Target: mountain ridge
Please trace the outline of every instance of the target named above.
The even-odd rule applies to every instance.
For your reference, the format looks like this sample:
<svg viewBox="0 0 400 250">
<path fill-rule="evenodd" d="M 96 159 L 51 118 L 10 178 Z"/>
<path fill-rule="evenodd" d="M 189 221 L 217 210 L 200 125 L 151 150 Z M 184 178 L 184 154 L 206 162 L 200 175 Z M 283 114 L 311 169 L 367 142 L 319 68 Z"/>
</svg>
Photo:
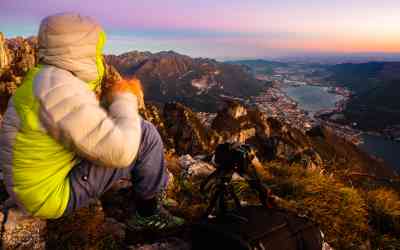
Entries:
<svg viewBox="0 0 400 250">
<path fill-rule="evenodd" d="M 122 54 L 117 56 L 113 55 L 106 56 L 107 63 L 114 66 L 125 77 L 137 77 L 142 81 L 146 95 L 147 100 L 156 102 L 179 101 L 193 108 L 197 111 L 207 111 L 216 112 L 221 101 L 221 95 L 225 95 L 244 98 L 249 96 L 258 94 L 263 89 L 263 83 L 252 76 L 244 67 L 237 65 L 233 65 L 219 62 L 213 59 L 203 58 L 194 58 L 171 51 L 167 51 L 155 53 L 134 51 Z"/>
</svg>

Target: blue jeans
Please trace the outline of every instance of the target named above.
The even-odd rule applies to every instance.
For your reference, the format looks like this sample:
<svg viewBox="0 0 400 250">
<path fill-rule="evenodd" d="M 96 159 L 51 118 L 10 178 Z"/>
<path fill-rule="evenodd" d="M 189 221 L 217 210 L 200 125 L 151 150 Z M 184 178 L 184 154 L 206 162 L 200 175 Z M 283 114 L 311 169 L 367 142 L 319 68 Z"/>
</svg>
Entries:
<svg viewBox="0 0 400 250">
<path fill-rule="evenodd" d="M 88 161 L 83 160 L 79 163 L 71 170 L 70 175 L 71 192 L 69 202 L 66 209 L 65 214 L 70 214 L 75 210 L 85 206 L 97 199 L 109 189 L 111 188 L 113 184 L 122 178 L 130 178 L 132 182 L 134 191 L 136 196 L 142 199 L 148 199 L 152 198 L 165 188 L 168 182 L 168 174 L 164 162 L 164 149 L 162 140 L 157 130 L 153 124 L 142 119 L 141 125 L 142 129 L 141 142 L 136 160 L 127 168 L 113 168 L 99 167 Z"/>
</svg>

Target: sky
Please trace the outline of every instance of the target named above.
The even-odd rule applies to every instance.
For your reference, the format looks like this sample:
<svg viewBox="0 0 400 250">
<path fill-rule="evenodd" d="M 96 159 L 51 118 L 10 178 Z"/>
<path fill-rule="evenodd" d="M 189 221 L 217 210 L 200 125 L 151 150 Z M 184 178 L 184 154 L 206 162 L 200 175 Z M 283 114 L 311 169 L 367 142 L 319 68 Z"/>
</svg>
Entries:
<svg viewBox="0 0 400 250">
<path fill-rule="evenodd" d="M 94 17 L 101 23 L 108 35 L 106 53 L 118 54 L 133 50 L 157 52 L 164 50 L 172 50 L 195 57 L 209 57 L 218 59 L 269 58 L 307 54 L 332 53 L 400 53 L 400 0 L 394 0 L 145 0 L 141 1 L 131 0 L 0 0 L 0 29 L 7 37 L 36 35 L 41 18 L 55 13 L 71 11 Z"/>
</svg>

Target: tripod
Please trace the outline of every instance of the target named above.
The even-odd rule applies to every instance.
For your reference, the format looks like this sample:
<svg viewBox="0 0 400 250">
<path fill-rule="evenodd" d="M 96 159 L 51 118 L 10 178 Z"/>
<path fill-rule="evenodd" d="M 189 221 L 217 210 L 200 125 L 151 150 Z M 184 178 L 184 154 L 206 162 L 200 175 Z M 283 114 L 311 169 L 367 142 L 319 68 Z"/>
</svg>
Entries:
<svg viewBox="0 0 400 250">
<path fill-rule="evenodd" d="M 226 197 L 227 194 L 233 198 L 236 209 L 240 209 L 242 207 L 239 199 L 233 188 L 232 179 L 234 173 L 236 173 L 245 179 L 251 189 L 256 191 L 260 201 L 265 208 L 270 208 L 273 203 L 269 196 L 270 190 L 262 183 L 253 163 L 255 157 L 255 153 L 249 145 L 243 144 L 232 144 L 226 143 L 218 146 L 215 155 L 215 161 L 217 165 L 217 169 L 207 177 L 207 179 L 201 184 L 200 191 L 203 193 L 211 191 L 210 181 L 214 179 L 216 180 L 215 190 L 211 196 L 209 205 L 204 215 L 206 217 L 210 215 L 215 208 L 216 216 L 227 214 Z"/>
</svg>

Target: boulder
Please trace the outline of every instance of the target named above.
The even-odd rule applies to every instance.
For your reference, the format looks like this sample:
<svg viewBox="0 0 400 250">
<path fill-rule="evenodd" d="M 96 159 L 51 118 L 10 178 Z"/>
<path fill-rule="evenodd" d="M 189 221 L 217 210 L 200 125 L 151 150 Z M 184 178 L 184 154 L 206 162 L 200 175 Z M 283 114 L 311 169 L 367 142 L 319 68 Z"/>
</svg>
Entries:
<svg viewBox="0 0 400 250">
<path fill-rule="evenodd" d="M 215 170 L 215 167 L 208 163 L 200 160 L 197 160 L 193 158 L 189 155 L 184 155 L 179 158 L 179 163 L 182 169 L 182 170 L 181 174 L 183 178 L 189 180 L 193 183 L 198 183 L 205 179 L 208 176 Z"/>
<path fill-rule="evenodd" d="M 322 168 L 324 164 L 324 163 L 321 157 L 315 150 L 311 149 L 307 149 L 297 153 L 291 160 L 291 164 L 296 163 L 301 165 L 305 168 L 311 170 L 317 170 Z"/>
<path fill-rule="evenodd" d="M 46 230 L 46 221 L 26 215 L 20 210 L 16 208 L 12 208 L 4 210 L 0 214 L 0 220 L 2 223 L 2 249 L 6 250 L 23 249 L 30 249 L 34 250 L 45 249 L 46 243 L 45 244 Z"/>
<path fill-rule="evenodd" d="M 177 238 L 168 238 L 168 239 L 150 244 L 131 246 L 128 247 L 129 250 L 188 250 L 192 249 L 190 244 L 187 242 L 181 239 Z"/>
</svg>

